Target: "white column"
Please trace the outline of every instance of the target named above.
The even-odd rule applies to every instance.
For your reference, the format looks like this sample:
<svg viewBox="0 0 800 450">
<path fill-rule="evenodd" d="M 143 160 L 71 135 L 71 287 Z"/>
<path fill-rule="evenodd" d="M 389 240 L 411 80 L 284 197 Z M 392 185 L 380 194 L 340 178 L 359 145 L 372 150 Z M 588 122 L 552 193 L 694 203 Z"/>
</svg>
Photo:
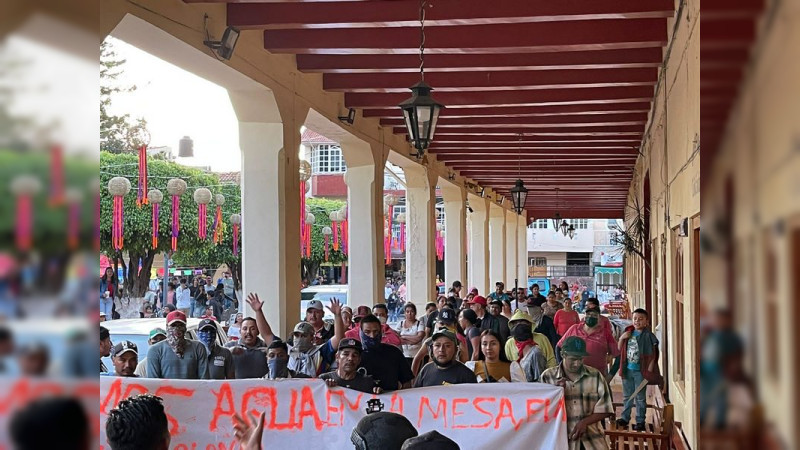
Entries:
<svg viewBox="0 0 800 450">
<path fill-rule="evenodd" d="M 506 215 L 505 210 L 501 207 L 492 202 L 489 209 L 489 264 L 490 283 L 492 287 L 496 282 L 501 281 L 508 285 L 506 279 L 506 225 L 505 227 Z"/>
<path fill-rule="evenodd" d="M 383 303 L 383 293 L 385 266 L 383 239 L 383 175 L 386 157 L 380 146 L 373 146 L 359 139 L 354 138 L 340 141 L 344 158 L 347 164 L 345 179 L 348 189 L 348 229 L 349 233 L 348 262 L 348 284 L 351 295 L 351 305 L 355 305 Z"/>
<path fill-rule="evenodd" d="M 435 190 L 438 177 L 435 173 L 429 172 L 425 166 L 403 167 L 407 186 L 406 195 L 407 212 L 406 245 L 406 277 L 409 300 L 419 306 L 435 299 L 435 217 Z"/>
<path fill-rule="evenodd" d="M 450 287 L 455 280 L 466 284 L 466 191 L 465 186 L 458 186 L 444 183 L 440 187 L 444 201 L 445 219 L 445 285 Z"/>
<path fill-rule="evenodd" d="M 505 280 L 507 289 L 514 286 L 514 280 L 518 278 L 518 263 L 517 252 L 518 248 L 517 243 L 517 232 L 518 216 L 516 212 L 512 210 L 506 210 L 506 273 Z"/>
<path fill-rule="evenodd" d="M 473 286 L 477 288 L 480 294 L 484 296 L 491 292 L 489 282 L 489 200 L 476 195 L 468 194 L 469 204 L 473 211 L 468 215 L 470 226 L 469 225 L 470 233 L 468 263 L 468 273 L 469 285 L 467 289 Z"/>
<path fill-rule="evenodd" d="M 305 113 L 301 108 L 287 108 L 283 117 L 278 114 L 275 99 L 271 94 L 251 91 L 243 92 L 229 91 L 230 97 L 239 122 L 239 137 L 242 159 L 242 188 L 241 193 L 243 294 L 258 293 L 264 304 L 263 310 L 274 330 L 282 336 L 288 336 L 291 329 L 300 320 L 299 289 L 300 277 L 299 194 L 299 158 L 300 126 Z M 252 316 L 255 312 L 244 302 L 244 315 Z"/>
<path fill-rule="evenodd" d="M 518 275 L 520 286 L 527 287 L 528 267 L 527 230 L 527 214 L 525 210 L 518 218 L 517 229 L 517 244 L 518 268 L 519 272 Z"/>
</svg>

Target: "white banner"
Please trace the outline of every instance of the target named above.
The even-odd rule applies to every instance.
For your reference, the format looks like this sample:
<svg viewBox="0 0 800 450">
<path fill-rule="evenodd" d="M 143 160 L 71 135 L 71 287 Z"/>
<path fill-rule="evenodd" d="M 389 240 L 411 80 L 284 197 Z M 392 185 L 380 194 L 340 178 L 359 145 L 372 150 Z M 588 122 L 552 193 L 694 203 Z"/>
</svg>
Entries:
<svg viewBox="0 0 800 450">
<path fill-rule="evenodd" d="M 344 388 L 329 388 L 320 380 L 302 379 L 271 381 L 257 379 L 224 381 L 208 380 L 172 380 L 100 377 L 100 449 L 107 449 L 104 424 L 108 413 L 120 400 L 129 396 L 148 392 L 163 397 L 170 427 L 173 450 L 236 450 L 232 426 L 232 414 L 267 412 L 263 441 L 265 449 L 313 448 L 344 449 L 353 448 L 350 439 L 351 430 L 366 413 L 368 400 L 376 398 L 384 404 L 384 411 L 397 412 L 407 417 L 420 433 L 436 430 L 457 442 L 462 449 L 521 448 L 567 449 L 566 417 L 562 389 L 551 385 L 536 383 L 506 383 L 455 385 L 406 390 L 379 395 L 366 394 Z"/>
</svg>

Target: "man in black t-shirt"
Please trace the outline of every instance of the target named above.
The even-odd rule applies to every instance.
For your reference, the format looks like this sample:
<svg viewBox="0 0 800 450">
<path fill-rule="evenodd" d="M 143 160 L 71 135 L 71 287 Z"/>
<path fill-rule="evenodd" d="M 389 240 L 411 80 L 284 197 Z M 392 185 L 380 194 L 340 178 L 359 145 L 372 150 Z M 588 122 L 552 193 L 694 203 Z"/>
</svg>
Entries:
<svg viewBox="0 0 800 450">
<path fill-rule="evenodd" d="M 375 382 L 373 378 L 358 372 L 357 370 L 361 361 L 362 347 L 361 343 L 354 339 L 343 339 L 340 343 L 336 358 L 338 365 L 337 370 L 323 374 L 319 377 L 324 380 L 329 387 L 339 386 L 370 394 L 379 394 L 383 391 Z"/>
<path fill-rule="evenodd" d="M 410 387 L 413 375 L 402 351 L 394 346 L 382 343 L 382 328 L 380 320 L 375 316 L 371 314 L 364 317 L 359 324 L 360 328 L 359 332 L 363 350 L 361 356 L 361 366 L 378 384 L 385 391 L 391 391 Z"/>
<path fill-rule="evenodd" d="M 425 365 L 418 375 L 414 385 L 415 388 L 419 387 L 436 386 L 451 384 L 476 383 L 477 379 L 473 371 L 460 362 L 455 360 L 455 356 L 457 344 L 457 338 L 452 332 L 445 330 L 439 330 L 432 337 L 431 349 L 432 361 Z"/>
</svg>

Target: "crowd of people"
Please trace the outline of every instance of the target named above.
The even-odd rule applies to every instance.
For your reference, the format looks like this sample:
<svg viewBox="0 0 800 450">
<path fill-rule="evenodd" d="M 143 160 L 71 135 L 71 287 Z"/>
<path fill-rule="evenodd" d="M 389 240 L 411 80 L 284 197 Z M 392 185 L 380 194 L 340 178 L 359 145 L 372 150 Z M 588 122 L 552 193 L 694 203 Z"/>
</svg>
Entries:
<svg viewBox="0 0 800 450">
<path fill-rule="evenodd" d="M 644 429 L 643 380 L 651 381 L 657 373 L 658 341 L 648 328 L 648 316 L 645 310 L 635 310 L 632 325 L 616 340 L 607 317 L 602 316 L 597 298 L 587 298 L 583 318 L 578 314 L 564 284 L 543 296 L 537 284 L 508 292 L 502 282 L 497 282 L 495 291 L 483 297 L 475 287 L 464 293 L 461 282 L 455 281 L 447 296 L 437 294 L 436 301 L 419 306 L 409 301 L 403 302 L 399 320 L 390 326 L 391 308 L 385 303 L 353 309 L 332 298 L 328 307 L 333 316 L 333 323 L 324 320 L 324 305 L 318 300 L 309 301 L 304 320 L 294 326 L 290 336 L 280 337 L 273 331 L 258 294 L 249 294 L 246 300 L 255 314 L 236 321 L 237 338 L 220 347 L 215 336 L 219 331 L 214 317 L 205 318 L 198 326 L 197 341 L 187 338 L 187 308 L 178 308 L 165 316 L 165 328 L 152 329 L 146 358 L 140 362 L 136 344 L 126 341 L 111 343 L 107 330 L 101 327 L 101 356 L 111 356 L 113 370 L 101 366 L 101 374 L 185 379 L 282 378 L 321 378 L 330 386 L 339 386 L 367 393 L 379 393 L 411 388 L 468 383 L 519 382 L 549 383 L 565 389 L 570 448 L 603 448 L 605 441 L 601 422 L 614 414 L 608 382 L 620 368 L 626 405 L 617 425 L 627 427 L 633 406 L 637 411 L 634 429 Z"/>
</svg>

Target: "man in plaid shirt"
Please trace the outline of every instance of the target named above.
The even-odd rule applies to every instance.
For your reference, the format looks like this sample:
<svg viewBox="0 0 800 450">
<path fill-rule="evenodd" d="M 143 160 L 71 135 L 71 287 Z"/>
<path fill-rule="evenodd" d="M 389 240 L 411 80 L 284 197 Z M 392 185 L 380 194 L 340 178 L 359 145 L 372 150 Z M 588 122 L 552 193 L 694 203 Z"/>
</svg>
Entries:
<svg viewBox="0 0 800 450">
<path fill-rule="evenodd" d="M 584 357 L 588 355 L 585 341 L 577 336 L 571 336 L 564 340 L 561 348 L 562 362 L 557 366 L 546 370 L 541 377 L 542 382 L 563 387 L 570 450 L 596 450 L 609 448 L 601 425 L 603 420 L 614 415 L 611 391 L 603 375 L 595 368 L 583 364 Z"/>
</svg>

